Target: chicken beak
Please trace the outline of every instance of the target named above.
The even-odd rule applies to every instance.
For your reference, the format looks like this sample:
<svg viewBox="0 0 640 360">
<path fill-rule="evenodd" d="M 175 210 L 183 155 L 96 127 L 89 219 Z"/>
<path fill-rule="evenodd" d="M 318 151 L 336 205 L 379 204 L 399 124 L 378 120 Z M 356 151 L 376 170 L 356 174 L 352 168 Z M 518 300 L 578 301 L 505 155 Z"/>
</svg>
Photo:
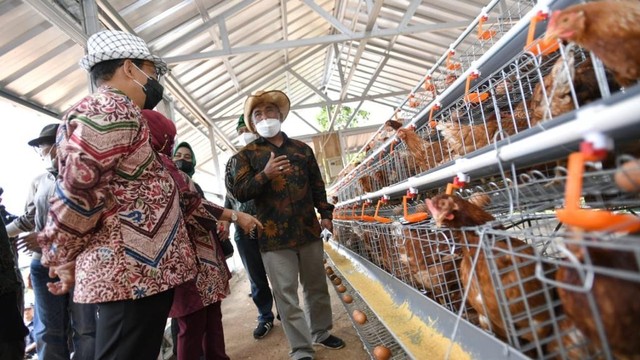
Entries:
<svg viewBox="0 0 640 360">
<path fill-rule="evenodd" d="M 427 206 L 428 210 L 435 221 L 438 228 L 442 227 L 442 220 L 443 214 L 437 209 L 436 208 L 433 203 L 428 197 L 425 201 L 425 202 Z"/>
<path fill-rule="evenodd" d="M 560 10 L 555 10 L 557 11 L 553 11 L 550 17 L 545 34 L 544 39 L 546 41 L 556 40 L 557 39 L 559 34 L 559 30 L 557 26 L 556 25 L 556 20 L 561 12 Z"/>
</svg>

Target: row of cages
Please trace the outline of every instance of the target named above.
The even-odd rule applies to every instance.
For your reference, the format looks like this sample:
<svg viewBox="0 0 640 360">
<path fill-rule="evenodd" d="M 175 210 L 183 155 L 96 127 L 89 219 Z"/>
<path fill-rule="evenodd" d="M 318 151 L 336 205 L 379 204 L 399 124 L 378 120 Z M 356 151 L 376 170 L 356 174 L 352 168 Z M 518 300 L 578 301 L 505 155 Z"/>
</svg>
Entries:
<svg viewBox="0 0 640 360">
<path fill-rule="evenodd" d="M 582 211 L 610 212 L 625 216 L 623 224 L 607 224 L 598 231 L 585 230 L 559 220 L 557 214 L 563 206 L 570 175 L 564 165 L 503 173 L 501 177 L 476 181 L 450 195 L 437 191 L 419 193 L 414 195 L 380 202 L 374 206 L 365 202 L 336 208 L 334 212 L 334 241 L 419 291 L 450 312 L 499 338 L 530 358 L 543 359 L 640 359 L 640 306 L 637 299 L 640 294 L 640 218 L 635 214 L 640 207 L 640 160 L 624 153 L 600 162 L 587 162 L 581 178 L 580 203 Z M 631 186 L 619 179 L 630 179 Z"/>
<path fill-rule="evenodd" d="M 387 149 L 357 168 L 335 193 L 340 201 L 346 201 L 370 192 L 377 191 L 408 178 L 419 175 L 469 155 L 478 150 L 490 146 L 496 146 L 496 142 L 535 127 L 543 131 L 553 131 L 544 127 L 544 123 L 621 90 L 596 58 L 573 44 L 568 44 L 549 54 L 538 55 L 525 51 L 496 72 L 478 80 L 470 81 L 475 84 L 457 101 L 444 108 L 432 107 L 431 119 L 418 129 L 404 128 L 397 130 L 395 137 Z"/>
<path fill-rule="evenodd" d="M 640 295 L 640 237 L 636 234 L 585 233 L 568 231 L 549 214 L 501 221 L 497 224 L 456 229 L 442 228 L 431 222 L 412 224 L 391 223 L 385 224 L 338 220 L 335 225 L 335 241 L 376 265 L 403 282 L 415 288 L 447 310 L 499 338 L 530 358 L 543 359 L 592 359 L 637 358 L 640 354 L 640 308 L 637 300 Z"/>
<path fill-rule="evenodd" d="M 485 7 L 479 18 L 475 29 L 462 38 L 457 44 L 450 47 L 439 64 L 430 71 L 417 91 L 409 95 L 408 101 L 400 108 L 406 115 L 411 114 L 415 115 L 432 101 L 447 88 L 451 85 L 492 47 L 535 6 L 536 1 L 500 1 L 489 9 Z"/>
<path fill-rule="evenodd" d="M 640 140 L 618 142 L 619 152 L 611 152 L 605 160 L 585 163 L 582 174 L 570 174 L 567 161 L 554 161 L 520 169 L 510 169 L 505 163 L 501 175 L 476 179 L 457 191 L 458 195 L 478 205 L 495 216 L 506 216 L 515 213 L 537 213 L 543 211 L 553 211 L 564 204 L 567 184 L 572 177 L 578 176 L 582 178 L 580 192 L 582 206 L 593 209 L 624 210 L 636 205 L 638 201 L 638 190 L 640 158 L 623 152 L 629 150 L 636 152 L 640 147 Z M 358 201 L 335 207 L 334 218 L 341 220 L 353 220 L 375 222 L 408 221 L 404 217 L 420 218 L 417 214 L 429 215 L 423 199 L 432 197 L 445 191 L 442 187 L 405 196 L 406 207 L 401 198 Z M 373 184 L 380 181 L 376 174 Z"/>
</svg>

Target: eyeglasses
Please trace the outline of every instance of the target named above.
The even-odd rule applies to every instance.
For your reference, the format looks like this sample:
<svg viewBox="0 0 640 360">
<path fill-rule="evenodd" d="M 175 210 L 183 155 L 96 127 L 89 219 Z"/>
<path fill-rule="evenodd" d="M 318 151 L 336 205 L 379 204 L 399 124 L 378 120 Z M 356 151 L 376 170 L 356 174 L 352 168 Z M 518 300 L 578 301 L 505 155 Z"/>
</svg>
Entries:
<svg viewBox="0 0 640 360">
<path fill-rule="evenodd" d="M 42 148 L 38 146 L 33 146 L 35 147 L 32 147 L 37 154 L 42 158 L 51 153 L 53 146 L 47 146 L 43 148 Z"/>
<path fill-rule="evenodd" d="M 142 67 L 153 68 L 153 73 L 149 74 L 136 65 L 135 63 L 133 64 L 136 68 L 147 76 L 147 78 L 153 79 L 159 82 L 160 81 L 162 76 L 158 74 L 157 70 L 154 63 L 146 61 L 142 63 Z"/>
</svg>

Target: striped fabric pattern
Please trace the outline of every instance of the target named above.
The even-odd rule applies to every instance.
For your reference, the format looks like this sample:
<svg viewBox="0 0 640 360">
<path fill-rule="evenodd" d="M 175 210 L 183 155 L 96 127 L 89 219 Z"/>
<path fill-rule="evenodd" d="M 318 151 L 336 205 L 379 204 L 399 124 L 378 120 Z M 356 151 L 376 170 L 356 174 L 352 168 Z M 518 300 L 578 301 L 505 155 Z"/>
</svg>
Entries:
<svg viewBox="0 0 640 360">
<path fill-rule="evenodd" d="M 102 86 L 98 92 L 83 99 L 69 110 L 58 132 L 57 141 L 60 170 L 46 228 L 39 239 L 43 249 L 43 261 L 50 266 L 76 260 L 76 285 L 73 300 L 83 303 L 94 303 L 139 298 L 165 291 L 193 278 L 196 273 L 195 254 L 190 244 L 181 211 L 177 187 L 171 177 L 156 158 L 150 145 L 148 128 L 141 118 L 139 108 L 118 90 Z"/>
</svg>

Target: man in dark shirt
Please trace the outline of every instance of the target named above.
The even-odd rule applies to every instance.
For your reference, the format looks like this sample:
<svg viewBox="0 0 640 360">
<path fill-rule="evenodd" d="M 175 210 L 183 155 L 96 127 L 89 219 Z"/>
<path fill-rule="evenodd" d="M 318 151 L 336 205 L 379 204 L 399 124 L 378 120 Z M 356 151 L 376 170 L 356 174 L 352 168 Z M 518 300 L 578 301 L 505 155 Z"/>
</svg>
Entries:
<svg viewBox="0 0 640 360">
<path fill-rule="evenodd" d="M 25 337 L 28 332 L 22 320 L 21 311 L 22 305 L 18 299 L 22 299 L 20 295 L 23 291 L 21 282 L 17 275 L 17 270 L 14 253 L 6 231 L 3 216 L 0 220 L 0 319 L 2 319 L 2 326 L 0 326 L 0 359 L 15 360 L 20 360 L 24 357 L 25 341 Z M 4 213 L 4 208 L 0 203 L 0 213 Z"/>
<path fill-rule="evenodd" d="M 254 338 L 260 339 L 266 336 L 273 327 L 274 315 L 272 311 L 273 303 L 273 299 L 266 272 L 263 263 L 258 243 L 254 234 L 245 233 L 241 228 L 236 227 L 235 236 L 236 246 L 247 274 L 251 287 L 251 297 L 258 310 L 258 324 L 253 333 Z M 227 191 L 227 195 L 225 199 L 225 208 L 247 213 L 255 216 L 256 212 L 255 206 L 253 201 L 249 201 L 242 203 L 236 200 L 231 193 L 234 181 L 232 174 L 231 166 L 235 163 L 235 154 L 227 164 L 225 180 Z M 241 116 L 238 123 L 237 130 L 242 139 L 243 146 L 250 143 L 258 137 L 255 134 L 249 131 L 244 121 L 244 116 Z"/>
<path fill-rule="evenodd" d="M 315 352 L 311 344 L 321 345 L 331 349 L 344 348 L 344 341 L 328 333 L 332 326 L 332 316 L 328 288 L 323 267 L 323 246 L 320 236 L 321 226 L 332 231 L 332 217 L 333 205 L 328 203 L 324 183 L 312 149 L 304 143 L 290 138 L 279 129 L 288 114 L 290 105 L 288 97 L 282 91 L 272 90 L 251 95 L 245 102 L 244 116 L 248 129 L 259 134 L 260 138 L 247 145 L 235 156 L 231 167 L 232 175 L 235 179 L 232 192 L 238 201 L 245 202 L 254 199 L 258 218 L 264 226 L 264 231 L 257 236 L 264 265 L 270 280 L 285 333 L 291 348 L 290 355 L 291 359 L 312 359 Z M 303 287 L 306 311 L 301 310 L 297 293 L 299 280 Z M 317 220 L 315 209 L 321 214 L 321 224 Z"/>
</svg>

